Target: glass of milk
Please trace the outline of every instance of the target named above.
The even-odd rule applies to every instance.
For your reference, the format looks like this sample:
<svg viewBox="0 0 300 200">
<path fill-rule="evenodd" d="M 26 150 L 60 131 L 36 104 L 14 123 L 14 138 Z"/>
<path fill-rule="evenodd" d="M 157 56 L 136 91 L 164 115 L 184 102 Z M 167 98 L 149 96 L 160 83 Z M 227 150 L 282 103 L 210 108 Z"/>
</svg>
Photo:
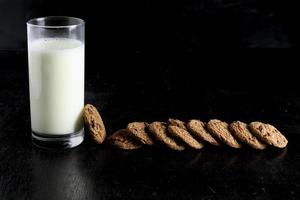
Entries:
<svg viewBox="0 0 300 200">
<path fill-rule="evenodd" d="M 47 148 L 71 148 L 77 146 L 82 143 L 84 134 L 82 114 L 84 103 L 84 44 L 85 24 L 83 20 L 71 17 L 53 16 L 33 19 L 27 22 L 28 50 L 29 72 L 30 104 L 32 135 L 32 139 L 34 144 L 40 147 Z"/>
</svg>

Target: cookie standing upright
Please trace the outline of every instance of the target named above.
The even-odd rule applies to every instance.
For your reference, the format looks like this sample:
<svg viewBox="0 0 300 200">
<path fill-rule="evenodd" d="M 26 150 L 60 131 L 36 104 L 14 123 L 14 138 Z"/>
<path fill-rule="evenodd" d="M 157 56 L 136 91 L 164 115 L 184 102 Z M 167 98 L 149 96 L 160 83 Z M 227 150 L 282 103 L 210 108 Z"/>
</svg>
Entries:
<svg viewBox="0 0 300 200">
<path fill-rule="evenodd" d="M 83 112 L 83 116 L 85 124 L 88 128 L 90 134 L 93 138 L 96 143 L 101 144 L 103 143 L 106 137 L 106 130 L 102 119 L 99 113 L 96 108 L 92 105 L 91 104 L 87 104 L 84 108 Z"/>
<path fill-rule="evenodd" d="M 261 140 L 270 145 L 280 148 L 284 148 L 287 146 L 288 142 L 288 141 L 283 134 L 278 131 L 274 126 L 260 122 L 253 122 L 251 123 L 250 123 L 249 127 L 253 134 Z"/>
<path fill-rule="evenodd" d="M 156 139 L 157 140 L 163 144 L 171 149 L 178 151 L 181 151 L 185 149 L 185 147 L 177 142 L 172 138 L 169 135 L 168 137 L 167 128 L 167 124 L 162 122 L 152 122 L 148 127 L 148 129 Z"/>
<path fill-rule="evenodd" d="M 205 128 L 205 123 L 199 120 L 190 120 L 187 124 L 187 128 L 188 130 L 193 136 L 202 140 L 209 143 L 210 144 L 216 146 L 221 146 L 221 145 Z"/>
<path fill-rule="evenodd" d="M 149 135 L 146 131 L 146 128 L 148 124 L 144 122 L 132 122 L 127 125 L 127 131 L 135 138 L 142 143 L 148 145 L 152 145 L 154 144 L 153 141 Z"/>
<path fill-rule="evenodd" d="M 210 120 L 207 124 L 207 129 L 209 132 L 211 134 L 225 144 L 233 148 L 241 148 L 242 146 L 232 135 L 229 130 L 229 125 L 225 122 L 223 122 L 219 120 L 213 119 L 215 120 Z"/>
<path fill-rule="evenodd" d="M 239 140 L 243 143 L 244 143 L 248 145 L 252 148 L 260 150 L 264 150 L 267 146 L 266 144 L 258 140 L 250 131 L 247 124 L 239 121 L 234 121 L 236 122 L 231 123 L 229 127 L 230 130 L 233 135 Z"/>
</svg>

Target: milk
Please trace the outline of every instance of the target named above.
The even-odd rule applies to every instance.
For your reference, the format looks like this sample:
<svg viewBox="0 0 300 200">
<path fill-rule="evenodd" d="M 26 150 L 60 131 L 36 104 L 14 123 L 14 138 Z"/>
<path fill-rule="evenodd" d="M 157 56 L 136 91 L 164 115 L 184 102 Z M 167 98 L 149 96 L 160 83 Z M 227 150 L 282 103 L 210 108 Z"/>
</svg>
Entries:
<svg viewBox="0 0 300 200">
<path fill-rule="evenodd" d="M 82 112 L 84 105 L 84 46 L 82 42 L 74 39 L 52 38 L 45 38 L 29 42 L 28 46 L 30 95 L 31 123 L 33 132 L 40 134 L 57 135 L 61 135 L 74 133 L 82 129 L 83 125 L 82 116 Z"/>
</svg>

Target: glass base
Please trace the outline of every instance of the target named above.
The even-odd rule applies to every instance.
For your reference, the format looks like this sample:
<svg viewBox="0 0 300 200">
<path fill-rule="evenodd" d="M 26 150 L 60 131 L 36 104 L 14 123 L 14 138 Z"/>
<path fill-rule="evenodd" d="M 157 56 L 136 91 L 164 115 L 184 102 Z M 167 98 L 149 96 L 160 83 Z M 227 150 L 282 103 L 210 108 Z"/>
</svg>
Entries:
<svg viewBox="0 0 300 200">
<path fill-rule="evenodd" d="M 40 148 L 47 149 L 66 149 L 73 148 L 79 145 L 83 142 L 84 138 L 84 129 L 81 129 L 81 130 L 75 133 L 66 135 L 44 135 L 36 133 L 32 131 L 32 141 L 34 145 Z"/>
</svg>

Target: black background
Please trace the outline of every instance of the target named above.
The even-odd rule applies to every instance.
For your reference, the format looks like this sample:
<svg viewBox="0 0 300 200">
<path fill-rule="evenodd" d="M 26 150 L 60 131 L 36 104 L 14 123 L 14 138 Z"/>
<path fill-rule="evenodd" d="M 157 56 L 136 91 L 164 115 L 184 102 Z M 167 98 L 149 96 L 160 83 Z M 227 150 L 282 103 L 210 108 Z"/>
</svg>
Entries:
<svg viewBox="0 0 300 200">
<path fill-rule="evenodd" d="M 5 54 L 6 59 L 8 54 L 14 57 L 16 53 L 23 69 L 27 66 L 26 55 L 26 21 L 35 17 L 54 15 L 65 15 L 83 18 L 86 22 L 86 68 L 87 74 L 97 72 L 101 75 L 101 82 L 113 82 L 123 87 L 129 92 L 137 87 L 137 82 L 141 82 L 150 95 L 155 91 L 150 92 L 147 88 L 164 89 L 164 83 L 168 89 L 185 91 L 198 90 L 201 95 L 201 88 L 216 87 L 225 87 L 246 91 L 264 93 L 268 91 L 283 93 L 290 91 L 297 92 L 297 75 L 295 71 L 298 61 L 293 54 L 285 52 L 254 52 L 247 50 L 239 51 L 238 48 L 253 47 L 297 47 L 298 24 L 297 20 L 298 16 L 295 2 L 290 0 L 284 2 L 265 0 L 261 1 L 253 0 L 216 0 L 210 1 L 202 0 L 174 1 L 107 1 L 95 2 L 71 1 L 13 0 L 0 0 L 0 55 Z"/>
<path fill-rule="evenodd" d="M 26 29 L 25 24 L 27 20 L 36 17 L 51 15 L 63 15 L 81 17 L 87 22 L 87 44 L 108 54 L 126 50 L 127 53 L 149 53 L 164 54 L 173 52 L 180 53 L 190 53 L 196 50 L 214 47 L 292 47 L 297 46 L 296 30 L 298 26 L 296 22 L 298 16 L 295 2 L 291 0 L 286 1 L 256 0 L 214 0 L 210 1 L 202 0 L 172 1 L 132 1 L 128 2 L 120 1 L 107 1 L 95 2 L 73 1 L 68 0 L 62 1 L 55 0 L 51 1 L 35 0 L 0 0 L 0 49 L 7 49 L 14 50 L 25 49 L 26 45 L 25 33 Z"/>
</svg>

